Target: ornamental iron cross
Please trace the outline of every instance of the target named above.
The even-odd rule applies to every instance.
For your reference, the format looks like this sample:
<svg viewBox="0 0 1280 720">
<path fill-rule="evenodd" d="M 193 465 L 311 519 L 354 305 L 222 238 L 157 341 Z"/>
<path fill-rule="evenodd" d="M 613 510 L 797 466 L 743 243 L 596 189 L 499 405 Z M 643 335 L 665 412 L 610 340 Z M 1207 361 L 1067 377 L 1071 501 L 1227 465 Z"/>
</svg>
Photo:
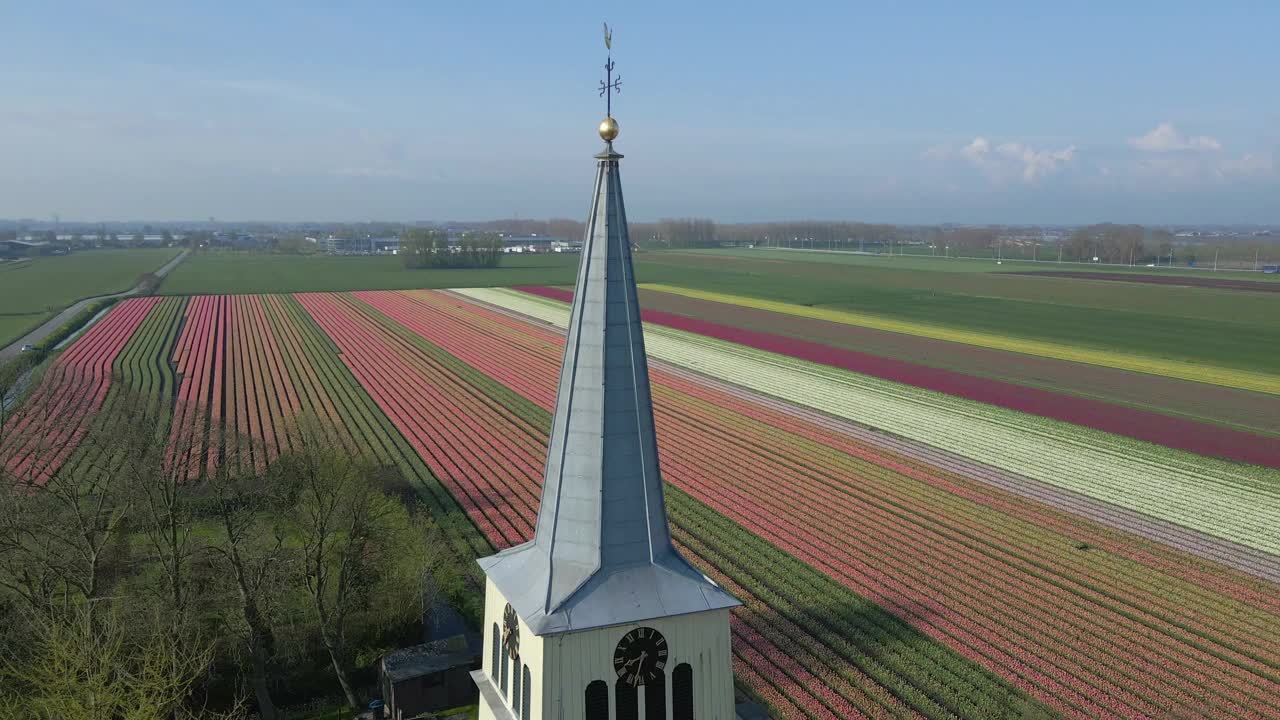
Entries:
<svg viewBox="0 0 1280 720">
<path fill-rule="evenodd" d="M 612 31 L 606 23 L 604 26 L 604 36 L 606 48 L 610 51 L 605 65 L 606 75 L 606 80 L 601 81 L 599 87 L 599 96 L 606 97 L 607 107 L 607 116 L 611 118 L 611 97 L 613 92 L 620 92 L 620 76 L 614 78 L 612 74 L 615 66 L 611 58 Z"/>
</svg>

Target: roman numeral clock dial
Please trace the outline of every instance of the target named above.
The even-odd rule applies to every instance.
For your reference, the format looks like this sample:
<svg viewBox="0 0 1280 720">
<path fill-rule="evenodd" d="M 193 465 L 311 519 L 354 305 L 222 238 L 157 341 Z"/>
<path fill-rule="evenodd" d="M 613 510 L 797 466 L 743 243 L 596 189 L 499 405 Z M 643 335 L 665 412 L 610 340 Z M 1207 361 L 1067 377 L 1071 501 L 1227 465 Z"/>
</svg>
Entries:
<svg viewBox="0 0 1280 720">
<path fill-rule="evenodd" d="M 502 635 L 502 645 L 511 659 L 516 659 L 519 655 L 519 622 L 517 614 L 513 607 L 508 603 L 504 609 L 504 613 Z"/>
<path fill-rule="evenodd" d="M 669 653 L 666 639 L 656 630 L 644 626 L 630 631 L 617 644 L 613 660 L 615 672 L 620 681 L 634 687 L 659 680 L 663 676 Z"/>
</svg>

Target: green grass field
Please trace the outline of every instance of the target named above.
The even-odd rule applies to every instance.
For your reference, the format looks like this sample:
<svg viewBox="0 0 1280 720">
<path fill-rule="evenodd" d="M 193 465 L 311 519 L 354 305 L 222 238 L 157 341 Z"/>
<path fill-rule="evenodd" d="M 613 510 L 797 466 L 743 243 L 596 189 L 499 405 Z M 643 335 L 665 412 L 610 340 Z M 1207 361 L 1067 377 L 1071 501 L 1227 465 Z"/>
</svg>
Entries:
<svg viewBox="0 0 1280 720">
<path fill-rule="evenodd" d="M 762 248 L 696 249 L 673 251 L 687 253 L 707 253 L 747 257 L 781 259 L 800 262 L 833 263 L 947 272 L 1025 272 L 1080 271 L 1104 273 L 1140 273 L 1158 276 L 1217 277 L 1257 281 L 1280 282 L 1280 275 L 1257 272 L 1225 269 L 1215 272 L 1202 265 L 1198 268 L 1190 268 L 1183 265 L 1153 267 L 1066 262 L 1059 263 L 1043 255 L 1039 261 L 1033 261 L 1029 258 L 1015 259 L 1005 258 L 998 266 L 995 257 L 946 257 L 934 255 L 926 248 L 913 247 L 909 253 L 889 255 L 881 254 L 860 254 L 855 252 L 838 250 L 834 252 L 824 251 L 820 247 L 815 251 Z M 1275 264 L 1269 261 L 1262 264 Z"/>
<path fill-rule="evenodd" d="M 158 292 L 171 295 L 280 293 L 293 292 L 500 286 L 531 284 L 572 284 L 577 265 L 578 255 L 511 255 L 503 258 L 501 266 L 495 269 L 405 269 L 399 256 L 348 257 L 334 256 L 298 256 L 249 253 L 218 252 L 192 255 L 166 277 Z"/>
<path fill-rule="evenodd" d="M 645 282 L 668 282 L 664 280 L 650 280 L 647 276 L 733 273 L 739 277 L 730 281 L 747 288 L 758 285 L 765 291 L 772 287 L 786 294 L 781 298 L 754 292 L 744 293 L 792 302 L 855 307 L 865 300 L 865 291 L 894 293 L 893 302 L 903 301 L 899 291 L 915 296 L 928 293 L 1044 303 L 1053 305 L 1113 310 L 1213 320 L 1229 318 L 1236 322 L 1280 325 L 1280 313 L 1276 312 L 1278 298 L 1270 294 L 1172 285 L 1148 285 L 1140 287 L 1127 283 L 1010 274 L 1001 266 L 983 262 L 934 260 L 905 257 L 858 256 L 780 251 L 740 252 L 656 253 L 641 255 L 645 267 L 637 272 Z"/>
<path fill-rule="evenodd" d="M 134 286 L 139 276 L 158 269 L 175 256 L 180 250 L 166 248 L 146 249 L 84 251 L 64 256 L 39 257 L 13 265 L 0 265 L 0 346 L 7 344 L 74 302 L 84 298 L 127 290 Z"/>
<path fill-rule="evenodd" d="M 989 262 L 902 256 L 887 257 L 764 250 L 707 250 L 637 253 L 637 280 L 822 307 L 855 310 L 889 317 L 1039 340 L 1266 372 L 1280 372 L 1280 294 L 1013 275 L 1000 270 L 1042 268 L 1051 264 L 1008 263 L 999 267 Z M 166 279 L 160 290 L 165 294 L 257 293 L 339 290 L 506 286 L 531 284 L 572 285 L 578 255 L 508 256 L 497 270 L 407 270 L 396 257 L 305 257 L 213 252 L 189 258 Z M 1261 274 L 1230 273 L 1232 277 L 1263 278 Z"/>
<path fill-rule="evenodd" d="M 674 254 L 705 254 L 746 258 L 843 265 L 950 273 L 1000 273 L 1073 271 L 1078 272 L 1134 274 L 1204 278 L 1221 278 L 1262 282 L 1280 282 L 1280 275 L 1249 271 L 1231 270 L 1214 271 L 1180 266 L 1151 268 L 1140 265 L 1135 266 L 1024 260 L 1003 260 L 999 265 L 994 259 L 980 258 L 945 258 L 926 254 L 882 255 L 847 252 L 804 251 L 761 248 L 724 248 L 720 249 L 695 249 L 669 251 Z"/>
<path fill-rule="evenodd" d="M 37 321 L 36 317 L 29 315 L 0 315 L 0 347 L 5 345 L 27 332 Z M 46 317 L 42 313 L 39 318 Z"/>
</svg>

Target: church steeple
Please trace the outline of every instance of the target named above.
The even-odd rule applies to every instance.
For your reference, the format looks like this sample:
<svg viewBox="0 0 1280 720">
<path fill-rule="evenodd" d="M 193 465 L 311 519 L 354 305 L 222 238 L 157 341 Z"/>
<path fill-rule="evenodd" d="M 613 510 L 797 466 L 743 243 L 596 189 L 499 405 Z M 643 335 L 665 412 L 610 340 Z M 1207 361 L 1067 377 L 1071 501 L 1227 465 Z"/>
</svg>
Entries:
<svg viewBox="0 0 1280 720">
<path fill-rule="evenodd" d="M 597 158 L 595 186 L 584 237 L 559 384 L 535 540 L 480 561 L 481 566 L 528 625 L 539 634 L 625 623 L 661 616 L 732 607 L 738 602 L 687 563 L 671 543 L 662 489 L 645 350 L 619 166 L 622 156 L 612 147 L 620 129 L 610 114 L 598 128 L 605 145 Z M 602 92 L 611 93 L 618 83 L 602 83 Z"/>
<path fill-rule="evenodd" d="M 664 501 L 643 334 L 619 169 L 622 156 L 613 147 L 619 128 L 610 111 L 598 129 L 605 146 L 596 157 L 596 177 L 573 299 L 534 539 L 478 561 L 487 575 L 485 621 L 488 646 L 482 669 L 471 673 L 480 693 L 480 720 L 624 720 L 637 717 L 730 720 L 735 716 L 729 610 L 740 603 L 688 563 L 672 545 Z M 605 96 L 617 90 L 611 57 L 600 89 Z"/>
<path fill-rule="evenodd" d="M 613 146 L 618 124 L 608 116 L 599 129 L 607 144 L 597 158 L 595 188 L 585 233 L 559 384 L 535 540 L 482 560 L 480 564 L 522 617 L 537 634 L 626 623 L 651 618 L 734 606 L 739 603 L 686 562 L 671 544 L 662 489 L 644 343 L 619 167 L 621 156 Z"/>
</svg>

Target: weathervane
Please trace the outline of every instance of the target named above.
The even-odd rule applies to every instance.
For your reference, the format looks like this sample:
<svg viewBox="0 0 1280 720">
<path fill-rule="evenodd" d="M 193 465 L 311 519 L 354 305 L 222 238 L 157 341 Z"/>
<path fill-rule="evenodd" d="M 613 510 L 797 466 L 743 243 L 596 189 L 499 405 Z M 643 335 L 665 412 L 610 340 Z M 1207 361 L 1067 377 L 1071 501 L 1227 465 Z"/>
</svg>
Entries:
<svg viewBox="0 0 1280 720">
<path fill-rule="evenodd" d="M 606 74 L 606 79 L 601 81 L 599 87 L 599 95 L 606 98 L 606 118 L 600 123 L 599 133 L 606 142 L 611 142 L 618 134 L 618 126 L 611 113 L 611 101 L 613 92 L 620 92 L 620 76 L 616 77 L 612 74 L 615 66 L 611 58 L 612 36 L 612 31 L 606 23 L 604 23 L 604 40 L 606 48 L 609 52 L 605 66 Z"/>
<path fill-rule="evenodd" d="M 612 77 L 612 72 L 615 66 L 611 58 L 612 32 L 606 22 L 604 25 L 604 39 L 606 48 L 610 51 L 605 65 L 606 75 L 606 80 L 600 82 L 599 91 L 599 95 L 607 98 L 607 116 L 611 118 L 611 96 L 613 92 L 620 92 L 620 75 L 616 78 Z"/>
</svg>

